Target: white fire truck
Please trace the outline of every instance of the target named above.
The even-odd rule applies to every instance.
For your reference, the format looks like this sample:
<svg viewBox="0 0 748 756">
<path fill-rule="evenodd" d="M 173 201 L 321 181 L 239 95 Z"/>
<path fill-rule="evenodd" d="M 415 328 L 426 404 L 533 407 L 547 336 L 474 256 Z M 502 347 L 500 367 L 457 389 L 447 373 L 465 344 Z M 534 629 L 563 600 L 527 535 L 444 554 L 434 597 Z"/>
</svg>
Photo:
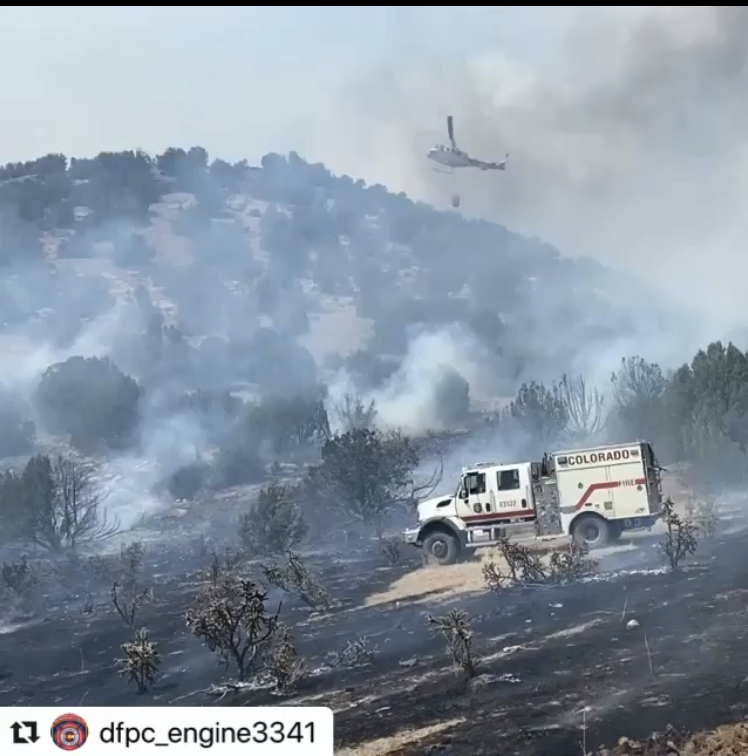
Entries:
<svg viewBox="0 0 748 756">
<path fill-rule="evenodd" d="M 574 540 L 591 548 L 599 548 L 619 538 L 624 531 L 650 528 L 660 515 L 662 504 L 660 469 L 650 443 L 638 442 L 554 453 L 539 461 L 507 464 L 481 463 L 464 470 L 454 495 L 431 498 L 418 504 L 418 527 L 404 532 L 406 542 L 423 548 L 426 561 L 443 565 L 455 563 L 467 550 L 495 544 L 499 538 L 505 537 L 570 535 Z"/>
</svg>

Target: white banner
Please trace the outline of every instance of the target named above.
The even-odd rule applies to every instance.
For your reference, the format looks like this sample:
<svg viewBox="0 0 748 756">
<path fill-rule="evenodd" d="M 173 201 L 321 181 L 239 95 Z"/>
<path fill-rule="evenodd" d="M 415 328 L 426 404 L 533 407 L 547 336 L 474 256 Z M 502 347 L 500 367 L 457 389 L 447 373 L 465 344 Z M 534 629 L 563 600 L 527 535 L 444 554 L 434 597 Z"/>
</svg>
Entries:
<svg viewBox="0 0 748 756">
<path fill-rule="evenodd" d="M 187 756 L 202 754 L 209 750 L 222 754 L 252 753 L 258 756 L 293 756 L 334 756 L 333 713 L 328 707 L 273 707 L 0 707 L 0 754 L 18 756 L 61 756 L 61 752 L 83 749 L 81 755 L 102 756 L 120 754 L 153 754 L 167 747 Z"/>
</svg>

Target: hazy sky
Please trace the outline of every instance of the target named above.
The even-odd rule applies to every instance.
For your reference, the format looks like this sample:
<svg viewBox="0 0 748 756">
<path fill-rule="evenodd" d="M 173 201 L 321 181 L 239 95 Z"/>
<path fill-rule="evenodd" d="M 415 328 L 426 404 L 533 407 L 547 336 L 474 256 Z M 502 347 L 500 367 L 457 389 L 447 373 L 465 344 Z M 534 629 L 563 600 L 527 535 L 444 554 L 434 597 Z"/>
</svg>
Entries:
<svg viewBox="0 0 748 756">
<path fill-rule="evenodd" d="M 227 158 L 256 158 L 268 151 L 313 148 L 308 129 L 333 106 L 340 91 L 366 73 L 390 62 L 474 54 L 483 49 L 500 49 L 517 56 L 547 54 L 558 34 L 553 24 L 570 13 L 569 9 L 397 6 L 280 6 L 264 7 L 182 6 L 104 7 L 13 6 L 0 8 L 0 28 L 4 29 L 3 65 L 9 72 L 0 82 L 4 115 L 0 161 L 28 158 L 53 150 L 81 156 L 103 150 L 138 146 L 157 151 L 169 145 L 198 143 Z M 533 34 L 543 35 L 543 43 L 530 50 L 522 41 Z M 423 121 L 427 127 L 435 114 L 424 112 Z"/>
<path fill-rule="evenodd" d="M 634 269 L 660 286 L 663 293 L 704 304 L 705 316 L 730 325 L 746 325 L 744 283 L 748 243 L 748 18 L 746 6 L 559 7 L 341 6 L 223 7 L 219 6 L 69 7 L 0 7 L 5 75 L 0 80 L 4 116 L 0 161 L 26 159 L 55 150 L 72 156 L 139 147 L 155 153 L 169 146 L 203 145 L 215 156 L 256 161 L 264 152 L 293 150 L 333 168 L 444 205 L 454 190 L 463 194 L 463 210 L 555 244 L 566 253 L 581 253 Z M 464 172 L 448 180 L 430 170 L 423 155 L 430 145 L 444 139 L 446 113 L 455 114 L 459 145 L 488 160 L 510 153 L 509 171 L 499 175 Z"/>
</svg>

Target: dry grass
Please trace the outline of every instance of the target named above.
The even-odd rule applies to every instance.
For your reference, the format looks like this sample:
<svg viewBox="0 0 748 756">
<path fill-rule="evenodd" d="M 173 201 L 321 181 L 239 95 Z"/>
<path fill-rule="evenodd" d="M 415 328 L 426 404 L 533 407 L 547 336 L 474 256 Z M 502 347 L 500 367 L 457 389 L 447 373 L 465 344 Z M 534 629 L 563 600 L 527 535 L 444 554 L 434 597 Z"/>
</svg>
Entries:
<svg viewBox="0 0 748 756">
<path fill-rule="evenodd" d="M 617 746 L 611 749 L 603 748 L 596 752 L 597 756 L 745 756 L 748 752 L 748 725 L 742 722 L 737 724 L 720 726 L 716 730 L 697 734 L 683 743 L 678 733 L 673 730 L 653 734 L 651 738 L 636 741 L 622 736 Z"/>
<path fill-rule="evenodd" d="M 744 756 L 748 751 L 748 724 L 744 723 L 721 726 L 712 732 L 695 736 L 683 752 L 689 756 Z"/>
<path fill-rule="evenodd" d="M 478 549 L 474 558 L 467 562 L 448 566 L 426 566 L 404 575 L 384 591 L 369 596 L 365 606 L 375 606 L 394 602 L 433 603 L 435 596 L 445 600 L 463 594 L 482 592 L 487 590 L 485 579 L 483 573 L 483 564 L 488 561 L 493 561 L 500 567 L 506 567 L 505 561 L 495 548 Z M 543 542 L 528 542 L 523 544 L 534 550 L 549 552 L 567 547 L 568 539 L 561 538 L 556 540 Z M 547 556 L 543 555 L 543 562 L 547 562 Z"/>
<path fill-rule="evenodd" d="M 384 591 L 367 597 L 366 606 L 374 606 L 396 602 L 406 601 L 414 603 L 432 603 L 435 595 L 446 598 L 468 593 L 481 592 L 487 590 L 482 571 L 482 561 L 489 552 L 484 552 L 475 561 L 447 566 L 430 566 L 417 569 L 404 575 Z"/>
<path fill-rule="evenodd" d="M 351 748 L 344 748 L 336 751 L 336 756 L 393 756 L 399 753 L 406 747 L 415 745 L 427 739 L 431 739 L 439 733 L 464 723 L 464 718 L 443 721 L 433 725 L 411 730 L 405 730 L 389 737 L 379 739 Z"/>
</svg>

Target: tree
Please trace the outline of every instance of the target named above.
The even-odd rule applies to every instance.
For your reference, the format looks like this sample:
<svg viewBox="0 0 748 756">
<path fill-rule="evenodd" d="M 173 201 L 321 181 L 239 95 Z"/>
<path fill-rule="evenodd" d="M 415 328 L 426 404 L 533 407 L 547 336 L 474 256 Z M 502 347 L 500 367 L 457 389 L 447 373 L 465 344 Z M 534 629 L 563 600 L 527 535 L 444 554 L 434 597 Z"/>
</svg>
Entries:
<svg viewBox="0 0 748 756">
<path fill-rule="evenodd" d="M 374 527 L 377 534 L 381 538 L 384 516 L 401 503 L 410 499 L 409 492 L 412 487 L 412 474 L 418 463 L 418 457 L 409 439 L 396 432 L 385 434 L 381 431 L 368 429 L 356 429 L 329 439 L 322 448 L 322 463 L 320 469 L 320 479 L 334 502 L 348 514 L 363 523 Z"/>
<path fill-rule="evenodd" d="M 658 364 L 648 362 L 639 356 L 622 358 L 619 370 L 611 376 L 612 392 L 612 424 L 614 433 L 619 436 L 629 438 L 642 438 L 653 439 L 657 437 L 663 413 L 662 400 L 668 382 Z"/>
<path fill-rule="evenodd" d="M 533 444 L 539 444 L 544 448 L 550 443 L 554 443 L 567 428 L 569 416 L 559 385 L 548 387 L 542 383 L 531 381 L 520 386 L 516 397 L 509 406 L 509 415 L 528 436 Z"/>
<path fill-rule="evenodd" d="M 21 538 L 25 531 L 25 518 L 26 512 L 21 477 L 11 470 L 0 474 L 0 543 L 8 543 Z"/>
<path fill-rule="evenodd" d="M 245 681 L 262 652 L 266 649 L 278 626 L 281 604 L 273 615 L 266 609 L 267 593 L 251 581 L 229 576 L 211 585 L 198 599 L 195 605 L 187 613 L 186 622 L 191 632 L 205 644 L 211 652 L 217 653 L 227 667 L 230 662 L 234 663 L 239 681 Z"/>
<path fill-rule="evenodd" d="M 241 515 L 239 522 L 239 537 L 244 547 L 251 556 L 273 556 L 293 550 L 302 543 L 308 532 L 308 526 L 296 501 L 299 492 L 290 486 L 273 481 L 260 491 L 258 498 L 249 511 Z"/>
<path fill-rule="evenodd" d="M 319 444 L 330 434 L 327 412 L 321 396 L 311 397 L 299 395 L 291 397 L 269 396 L 257 405 L 247 405 L 234 430 L 235 445 L 256 448 L 267 441 L 275 453 L 279 454 Z"/>
<path fill-rule="evenodd" d="M 683 365 L 675 372 L 663 393 L 661 415 L 672 455 L 692 462 L 694 480 L 703 484 L 726 486 L 744 483 L 748 467 L 748 356 L 732 344 L 725 345 L 716 341 L 696 354 L 690 365 Z"/>
<path fill-rule="evenodd" d="M 17 486 L 22 538 L 50 551 L 74 550 L 82 544 L 109 539 L 119 533 L 119 521 L 110 520 L 102 506 L 103 500 L 95 478 L 95 468 L 88 464 L 76 462 L 72 458 L 60 456 L 53 459 L 45 455 L 37 455 L 30 460 L 24 469 Z"/>
<path fill-rule="evenodd" d="M 564 375 L 559 385 L 560 396 L 568 419 L 566 431 L 573 442 L 587 442 L 595 439 L 602 430 L 604 425 L 604 400 L 597 388 L 590 388 L 583 376 L 572 377 Z"/>
<path fill-rule="evenodd" d="M 271 441 L 274 452 L 279 453 L 320 443 L 330 435 L 329 421 L 324 403 L 320 397 L 310 398 L 298 395 L 291 398 L 274 397 L 266 399 L 254 414 L 253 421 L 261 428 L 265 438 Z"/>
<path fill-rule="evenodd" d="M 258 445 L 251 442 L 247 445 L 235 445 L 230 442 L 219 449 L 214 466 L 215 472 L 214 485 L 219 488 L 259 483 L 265 479 L 265 467 L 259 453 Z"/>
<path fill-rule="evenodd" d="M 470 387 L 468 382 L 460 373 L 453 369 L 449 369 L 441 375 L 436 384 L 433 403 L 439 421 L 442 426 L 447 427 L 458 425 L 465 425 L 470 411 Z"/>
<path fill-rule="evenodd" d="M 139 407 L 142 391 L 136 380 L 123 373 L 109 358 L 94 358 L 72 357 L 63 362 L 52 365 L 44 373 L 37 389 L 36 403 L 43 420 L 51 432 L 69 434 L 72 444 L 82 449 L 89 449 L 100 443 L 111 448 L 124 448 L 132 442 L 139 419 Z"/>
<path fill-rule="evenodd" d="M 339 398 L 332 401 L 332 413 L 337 426 L 342 433 L 347 433 L 357 429 L 372 429 L 376 421 L 377 411 L 373 399 L 366 404 L 361 397 L 352 391 L 347 391 Z"/>
<path fill-rule="evenodd" d="M 175 500 L 193 500 L 205 485 L 208 476 L 209 468 L 206 463 L 199 461 L 195 461 L 177 468 L 168 478 L 167 485 L 168 491 Z"/>
<path fill-rule="evenodd" d="M 30 418 L 31 411 L 20 397 L 0 386 L 0 427 L 2 431 L 0 438 L 0 458 L 22 455 L 32 451 L 36 440 L 36 426 Z"/>
</svg>

